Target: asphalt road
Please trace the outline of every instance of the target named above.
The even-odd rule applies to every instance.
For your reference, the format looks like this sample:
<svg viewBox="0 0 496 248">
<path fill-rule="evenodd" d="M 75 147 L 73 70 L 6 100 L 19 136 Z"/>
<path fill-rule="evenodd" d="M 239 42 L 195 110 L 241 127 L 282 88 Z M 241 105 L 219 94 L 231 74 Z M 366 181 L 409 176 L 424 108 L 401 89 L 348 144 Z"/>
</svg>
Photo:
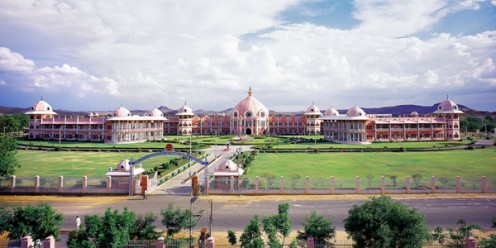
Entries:
<svg viewBox="0 0 496 248">
<path fill-rule="evenodd" d="M 456 227 L 456 222 L 463 217 L 468 223 L 478 223 L 485 229 L 490 229 L 492 216 L 496 215 L 496 198 L 441 198 L 419 199 L 396 199 L 410 207 L 417 208 L 426 218 L 427 225 L 431 228 L 438 226 L 445 228 L 450 227 Z M 150 211 L 158 217 L 155 224 L 159 230 L 164 228 L 161 224 L 160 210 L 166 208 L 169 202 L 182 209 L 188 209 L 190 205 L 190 196 L 182 196 L 153 195 L 144 200 L 140 197 L 133 197 L 117 202 L 109 204 L 94 204 L 67 202 L 54 202 L 50 203 L 57 211 L 63 213 L 65 217 L 60 230 L 74 230 L 74 222 L 76 215 L 83 216 L 87 214 L 93 214 L 102 215 L 107 207 L 121 210 L 126 207 L 138 214 L 143 214 Z M 258 197 L 253 197 L 254 201 L 237 201 L 233 195 L 235 200 L 229 201 L 213 202 L 213 231 L 238 230 L 243 230 L 255 214 L 261 216 L 277 214 L 277 205 L 283 201 L 269 200 L 262 200 Z M 349 209 L 356 204 L 362 204 L 365 200 L 299 200 L 297 195 L 294 200 L 289 201 L 290 207 L 289 211 L 292 222 L 293 230 L 302 230 L 301 224 L 310 213 L 314 210 L 318 213 L 331 219 L 337 230 L 343 230 L 343 220 L 347 217 Z M 199 219 L 197 228 L 208 227 L 210 210 L 210 201 L 200 198 L 192 204 L 192 213 L 197 213 L 203 210 L 203 215 Z"/>
</svg>

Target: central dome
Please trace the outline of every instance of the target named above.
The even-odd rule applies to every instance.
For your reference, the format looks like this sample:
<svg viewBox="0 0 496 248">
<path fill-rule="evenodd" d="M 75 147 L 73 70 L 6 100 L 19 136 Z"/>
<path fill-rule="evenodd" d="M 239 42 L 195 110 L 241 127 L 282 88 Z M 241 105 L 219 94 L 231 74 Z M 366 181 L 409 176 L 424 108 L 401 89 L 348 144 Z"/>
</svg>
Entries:
<svg viewBox="0 0 496 248">
<path fill-rule="evenodd" d="M 268 109 L 259 101 L 253 96 L 253 93 L 250 86 L 248 93 L 248 96 L 236 105 L 233 112 L 233 117 L 240 117 L 251 118 L 256 117 L 263 118 L 267 118 L 269 113 Z"/>
</svg>

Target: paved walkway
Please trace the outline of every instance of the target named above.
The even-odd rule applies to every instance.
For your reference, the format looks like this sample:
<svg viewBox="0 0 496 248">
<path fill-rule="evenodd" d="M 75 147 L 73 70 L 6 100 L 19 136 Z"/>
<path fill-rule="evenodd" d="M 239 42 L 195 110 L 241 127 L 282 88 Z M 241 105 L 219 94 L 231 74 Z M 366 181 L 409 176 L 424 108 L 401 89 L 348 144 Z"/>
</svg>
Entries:
<svg viewBox="0 0 496 248">
<path fill-rule="evenodd" d="M 204 150 L 207 155 L 207 161 L 214 161 L 209 164 L 205 169 L 203 165 L 196 163 L 188 169 L 182 172 L 178 175 L 173 178 L 160 186 L 152 192 L 151 191 L 150 195 L 180 195 L 185 196 L 190 195 L 191 191 L 191 183 L 190 176 L 196 173 L 200 184 L 204 184 L 205 171 L 208 170 L 210 174 L 215 171 L 218 166 L 232 156 L 235 152 L 240 151 L 242 152 L 251 150 L 251 147 L 245 146 L 233 146 L 228 150 L 226 150 L 226 146 L 217 145 Z"/>
</svg>

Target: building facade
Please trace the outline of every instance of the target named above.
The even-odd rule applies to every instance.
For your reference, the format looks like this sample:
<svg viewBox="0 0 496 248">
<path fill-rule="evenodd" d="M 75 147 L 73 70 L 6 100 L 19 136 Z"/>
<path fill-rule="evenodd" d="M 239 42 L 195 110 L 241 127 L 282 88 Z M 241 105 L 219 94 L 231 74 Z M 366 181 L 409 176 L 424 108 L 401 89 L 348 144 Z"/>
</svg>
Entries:
<svg viewBox="0 0 496 248">
<path fill-rule="evenodd" d="M 339 143 L 368 144 L 372 142 L 415 141 L 440 140 L 460 140 L 460 130 L 459 117 L 464 114 L 453 101 L 448 98 L 440 103 L 436 111 L 429 115 L 421 116 L 415 112 L 405 116 L 394 116 L 390 114 L 367 114 L 357 105 L 347 110 L 346 114 L 341 114 L 334 108 L 327 109 L 323 112 L 313 103 L 301 114 L 277 114 L 271 113 L 266 106 L 255 98 L 250 86 L 247 97 L 234 106 L 230 113 L 195 114 L 190 107 L 185 104 L 179 108 L 176 114 L 167 119 L 161 111 L 155 108 L 143 116 L 133 115 L 127 109 L 120 107 L 108 116 L 90 115 L 82 117 L 58 117 L 49 104 L 42 100 L 34 104 L 30 111 L 26 112 L 30 117 L 29 138 L 43 140 L 61 140 L 115 143 L 131 143 L 162 139 L 164 134 L 171 135 L 224 135 L 229 134 L 238 136 L 279 135 L 323 135 L 325 140 Z"/>
<path fill-rule="evenodd" d="M 29 116 L 29 131 L 28 138 L 36 140 L 67 141 L 83 141 L 113 143 L 130 143 L 143 142 L 153 140 L 160 140 L 163 138 L 164 122 L 167 120 L 161 111 L 156 108 L 150 111 L 147 115 L 143 116 L 132 115 L 126 108 L 120 107 L 113 112 L 111 116 L 101 116 L 97 114 L 90 114 L 87 116 L 65 117 L 59 117 L 47 102 L 41 100 L 32 105 L 31 110 L 25 113 Z"/>
<path fill-rule="evenodd" d="M 360 108 L 356 106 L 349 109 L 345 115 L 340 115 L 337 111 L 325 116 L 321 118 L 322 122 L 324 139 L 330 141 L 341 143 L 368 144 L 372 142 L 416 141 L 445 140 L 460 140 L 460 135 L 459 118 L 463 113 L 453 101 L 447 99 L 439 104 L 438 108 L 432 115 L 422 116 L 415 112 L 407 116 L 400 116 L 396 117 L 389 114 L 384 114 L 368 115 Z"/>
</svg>

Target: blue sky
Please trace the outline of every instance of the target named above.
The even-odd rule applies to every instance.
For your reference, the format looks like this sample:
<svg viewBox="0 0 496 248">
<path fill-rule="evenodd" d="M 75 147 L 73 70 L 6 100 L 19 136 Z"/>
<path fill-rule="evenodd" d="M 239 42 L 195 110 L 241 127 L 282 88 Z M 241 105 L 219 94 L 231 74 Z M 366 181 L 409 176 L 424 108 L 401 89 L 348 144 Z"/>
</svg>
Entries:
<svg viewBox="0 0 496 248">
<path fill-rule="evenodd" d="M 249 86 L 253 87 L 254 95 L 270 109 L 280 111 L 302 111 L 313 102 L 322 109 L 332 107 L 344 109 L 356 104 L 363 107 L 377 107 L 404 104 L 432 105 L 448 96 L 454 101 L 479 110 L 496 111 L 496 0 L 410 0 L 406 1 L 390 0 L 323 1 L 319 0 L 183 1 L 103 1 L 8 0 L 0 2 L 0 106 L 28 107 L 42 97 L 55 108 L 86 111 L 111 110 L 121 106 L 131 109 L 149 109 L 160 106 L 179 108 L 185 101 L 194 109 L 223 110 L 232 107 L 245 97 Z"/>
</svg>

